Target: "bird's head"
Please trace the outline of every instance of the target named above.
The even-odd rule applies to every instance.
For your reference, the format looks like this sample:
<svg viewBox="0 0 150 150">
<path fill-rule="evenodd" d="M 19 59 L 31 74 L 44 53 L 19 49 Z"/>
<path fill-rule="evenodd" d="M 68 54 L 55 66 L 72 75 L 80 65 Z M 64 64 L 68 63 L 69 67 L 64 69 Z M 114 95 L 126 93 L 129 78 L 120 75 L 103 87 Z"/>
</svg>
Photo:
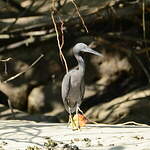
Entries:
<svg viewBox="0 0 150 150">
<path fill-rule="evenodd" d="M 98 52 L 97 52 L 93 50 L 85 44 L 83 43 L 77 43 L 73 48 L 73 53 L 76 54 L 80 54 L 78 53 L 82 52 L 86 53 L 84 52 L 88 53 L 95 54 L 93 55 L 104 56 Z"/>
</svg>

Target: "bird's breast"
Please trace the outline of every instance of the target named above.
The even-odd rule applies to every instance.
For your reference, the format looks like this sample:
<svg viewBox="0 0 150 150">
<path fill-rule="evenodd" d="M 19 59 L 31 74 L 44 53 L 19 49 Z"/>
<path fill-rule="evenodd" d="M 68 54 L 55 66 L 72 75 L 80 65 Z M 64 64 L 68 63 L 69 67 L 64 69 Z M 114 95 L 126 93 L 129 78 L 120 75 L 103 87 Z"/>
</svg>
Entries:
<svg viewBox="0 0 150 150">
<path fill-rule="evenodd" d="M 82 79 L 78 78 L 79 79 L 73 79 L 72 77 L 71 83 L 70 90 L 69 94 L 71 99 L 76 99 L 77 100 L 81 98 L 82 91 L 81 93 L 82 90 L 81 89 L 82 86 L 81 85 L 83 84 Z"/>
<path fill-rule="evenodd" d="M 79 88 L 81 84 L 82 80 L 81 78 L 71 78 L 71 87 L 74 88 Z"/>
</svg>

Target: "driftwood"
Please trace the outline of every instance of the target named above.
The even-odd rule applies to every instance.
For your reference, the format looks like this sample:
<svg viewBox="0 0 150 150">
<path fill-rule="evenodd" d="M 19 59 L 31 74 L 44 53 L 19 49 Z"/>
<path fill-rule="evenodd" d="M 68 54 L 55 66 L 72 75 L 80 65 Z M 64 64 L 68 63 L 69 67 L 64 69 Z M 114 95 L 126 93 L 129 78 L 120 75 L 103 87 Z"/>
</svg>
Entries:
<svg viewBox="0 0 150 150">
<path fill-rule="evenodd" d="M 150 102 L 149 103 L 150 92 L 149 87 L 145 87 L 141 89 L 139 89 L 124 95 L 112 100 L 109 102 L 105 102 L 102 104 L 97 105 L 89 109 L 86 113 L 87 118 L 92 119 L 90 120 L 97 121 L 103 123 L 108 123 L 113 124 L 126 122 L 129 121 L 141 122 L 143 123 L 150 124 L 149 118 L 150 116 L 148 115 L 149 110 Z M 145 115 L 146 113 L 147 115 Z"/>
<path fill-rule="evenodd" d="M 55 32 L 53 28 L 53 24 L 51 20 L 49 15 L 44 15 L 40 16 L 36 16 L 22 17 L 16 18 L 0 19 L 1 25 L 0 23 L 1 32 L 0 36 L 0 40 L 5 40 L 9 39 L 9 41 L 13 39 L 18 39 L 15 43 L 13 42 L 10 44 L 3 46 L 0 48 L 0 52 L 7 50 L 16 48 L 26 44 L 33 43 L 40 40 L 41 41 L 46 40 L 55 36 Z M 87 26 L 87 27 L 93 25 L 94 22 L 101 23 L 99 24 L 109 23 L 110 17 L 116 18 L 114 19 L 116 20 L 123 19 L 127 19 L 132 20 L 133 17 L 139 14 L 140 10 L 140 6 L 136 4 L 134 6 L 133 4 L 126 7 L 121 8 L 119 7 L 113 8 L 114 12 L 108 4 L 110 3 L 106 3 L 103 7 L 91 14 L 86 15 L 82 15 L 83 18 Z M 69 19 L 67 18 L 69 17 L 63 17 L 64 24 L 65 28 L 64 30 L 72 30 L 70 29 L 76 30 L 79 28 L 78 25 L 80 26 L 81 22 L 79 17 L 73 17 Z M 56 20 L 56 24 L 60 24 L 60 20 Z M 19 40 L 20 38 L 24 38 L 24 40 Z M 40 30 L 44 28 L 46 28 L 42 31 Z M 7 29 L 11 28 L 11 30 Z M 113 14 L 113 15 L 110 14 L 114 13 Z M 136 23 L 138 22 L 133 22 Z"/>
<path fill-rule="evenodd" d="M 17 33 L 18 33 L 22 31 L 28 31 L 37 29 L 41 27 L 48 27 L 52 28 L 53 26 L 51 19 L 50 21 L 50 16 L 43 15 L 41 16 L 21 17 L 17 19 L 16 23 L 13 26 L 13 30 L 12 28 L 9 32 L 6 30 L 8 26 L 11 26 L 16 19 L 16 18 L 2 19 L 0 19 L 1 25 L 0 23 L 1 33 Z M 85 15 L 83 15 L 83 17 L 87 25 L 91 25 L 91 21 L 94 22 L 98 20 L 99 21 L 102 23 L 109 20 L 110 14 L 108 13 L 108 9 L 111 9 L 106 7 L 106 8 L 101 9 L 91 14 Z M 140 7 L 138 6 L 140 5 L 132 5 L 127 7 L 121 8 L 116 8 L 115 11 L 114 17 L 117 17 L 114 19 L 127 18 L 131 18 L 134 16 L 139 14 Z M 77 24 L 80 24 L 80 20 L 79 17 L 74 17 L 68 20 L 68 18 L 64 18 L 64 22 L 66 26 L 66 27 L 70 27 L 74 28 Z M 57 25 L 58 24 L 61 22 L 57 21 Z"/>
</svg>

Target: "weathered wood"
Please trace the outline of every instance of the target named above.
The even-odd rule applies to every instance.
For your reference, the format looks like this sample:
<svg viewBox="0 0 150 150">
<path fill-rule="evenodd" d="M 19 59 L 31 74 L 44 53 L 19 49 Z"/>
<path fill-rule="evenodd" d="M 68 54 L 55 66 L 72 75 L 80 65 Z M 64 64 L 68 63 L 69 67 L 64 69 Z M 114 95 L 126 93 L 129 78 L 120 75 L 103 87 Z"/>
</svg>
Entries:
<svg viewBox="0 0 150 150">
<path fill-rule="evenodd" d="M 52 28 L 53 26 L 50 16 L 42 15 L 44 16 L 37 16 L 23 17 L 17 18 L 17 20 L 10 32 L 11 33 L 19 32 L 20 31 L 24 31 L 32 29 L 36 29 L 40 27 L 48 27 Z M 110 19 L 111 16 L 108 13 L 108 8 L 103 8 L 91 14 L 85 15 L 83 15 L 83 18 L 86 24 L 89 25 L 94 22 L 96 21 L 103 22 Z M 121 8 L 115 8 L 115 12 L 114 16 L 117 15 L 116 18 L 128 18 L 128 20 L 130 15 L 130 19 L 131 18 L 136 15 L 139 14 L 139 6 L 137 5 L 130 6 Z M 16 18 L 10 18 L 8 19 L 0 19 L 1 25 L 0 23 L 1 33 L 5 31 L 7 32 L 7 27 L 12 25 Z M 76 25 L 81 23 L 81 21 L 79 17 L 70 18 L 68 21 L 68 17 L 64 17 L 65 26 L 68 27 L 75 27 Z M 56 23 L 59 24 L 61 23 L 57 20 Z"/>
<path fill-rule="evenodd" d="M 150 117 L 148 111 L 149 113 L 149 108 L 150 104 L 149 99 L 150 95 L 150 91 L 148 87 L 141 89 L 139 89 L 124 95 L 112 100 L 109 102 L 105 102 L 102 104 L 97 105 L 91 108 L 86 112 L 86 116 L 89 118 L 90 118 L 95 121 L 103 122 L 104 123 L 120 123 L 128 121 L 132 121 L 145 123 L 150 124 L 149 117 Z"/>
</svg>

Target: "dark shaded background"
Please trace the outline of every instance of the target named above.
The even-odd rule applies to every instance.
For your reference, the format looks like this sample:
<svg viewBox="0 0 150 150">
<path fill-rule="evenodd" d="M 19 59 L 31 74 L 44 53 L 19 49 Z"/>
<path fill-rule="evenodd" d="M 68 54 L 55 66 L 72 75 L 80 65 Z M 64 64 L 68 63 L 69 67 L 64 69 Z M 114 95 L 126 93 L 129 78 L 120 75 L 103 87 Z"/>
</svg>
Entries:
<svg viewBox="0 0 150 150">
<path fill-rule="evenodd" d="M 64 23 L 64 43 L 63 52 L 67 61 L 69 70 L 77 64 L 71 50 L 74 45 L 79 42 L 83 42 L 90 45 L 93 49 L 102 53 L 105 58 L 99 58 L 95 56 L 86 55 L 86 76 L 85 74 L 86 90 L 85 97 L 83 102 L 81 108 L 90 119 L 98 122 L 109 123 L 117 123 L 129 121 L 134 121 L 149 124 L 150 111 L 149 110 L 150 106 L 149 101 L 150 92 L 149 88 L 150 74 L 150 70 L 149 66 L 150 62 L 149 50 L 150 42 L 150 25 L 149 21 L 150 11 L 150 4 L 148 0 L 143 1 L 105 0 L 76 0 L 75 2 L 81 15 L 82 16 L 89 31 L 89 33 L 86 32 L 75 7 L 71 1 L 67 0 L 50 1 L 46 0 L 1 0 L 0 3 L 0 77 L 1 82 L 0 85 L 0 119 L 14 119 L 8 105 L 8 98 L 14 108 L 14 113 L 17 119 L 54 122 L 64 122 L 67 118 L 67 114 L 62 103 L 60 91 L 62 78 L 65 73 L 65 68 L 60 59 L 54 26 L 51 17 L 51 13 L 55 7 L 54 15 L 60 36 L 61 23 L 60 18 Z M 41 54 L 45 56 L 35 65 L 27 71 L 25 71 Z M 4 81 L 17 74 L 25 70 L 24 74 L 6 83 Z"/>
</svg>

